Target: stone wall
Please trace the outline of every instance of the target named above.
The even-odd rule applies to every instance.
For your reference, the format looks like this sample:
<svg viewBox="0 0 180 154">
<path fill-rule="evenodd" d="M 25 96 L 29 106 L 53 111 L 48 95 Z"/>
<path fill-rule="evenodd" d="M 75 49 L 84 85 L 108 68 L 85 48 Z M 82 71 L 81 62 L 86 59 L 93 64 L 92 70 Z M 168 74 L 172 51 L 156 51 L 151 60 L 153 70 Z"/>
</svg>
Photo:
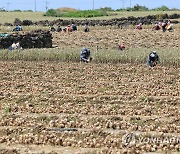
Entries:
<svg viewBox="0 0 180 154">
<path fill-rule="evenodd" d="M 12 45 L 13 42 L 19 42 L 20 44 L 24 49 L 29 48 L 51 48 L 52 46 L 52 36 L 50 32 L 49 31 L 35 30 L 37 31 L 33 31 L 25 33 L 14 33 L 7 36 L 0 36 L 0 49 L 5 49 Z"/>
<path fill-rule="evenodd" d="M 89 19 L 83 20 L 68 20 L 58 19 L 53 21 L 49 21 L 47 20 L 34 22 L 30 20 L 24 20 L 22 21 L 17 18 L 15 20 L 13 24 L 11 23 L 5 23 L 5 25 L 19 25 L 26 26 L 33 25 L 46 26 L 50 26 L 57 25 L 66 26 L 70 24 L 75 23 L 78 25 L 81 25 L 88 24 L 91 26 L 97 26 L 95 25 L 102 26 L 114 26 L 131 25 L 135 25 L 141 22 L 142 23 L 147 25 L 149 24 L 156 23 L 156 22 L 170 19 L 178 19 L 180 18 L 180 14 L 174 14 L 170 15 L 166 14 L 160 14 L 156 15 L 150 15 L 143 17 L 135 17 L 131 16 L 126 18 L 124 17 L 120 18 L 116 18 L 108 20 L 93 20 Z M 171 22 L 175 24 L 179 23 L 179 21 L 178 20 L 174 20 Z"/>
</svg>

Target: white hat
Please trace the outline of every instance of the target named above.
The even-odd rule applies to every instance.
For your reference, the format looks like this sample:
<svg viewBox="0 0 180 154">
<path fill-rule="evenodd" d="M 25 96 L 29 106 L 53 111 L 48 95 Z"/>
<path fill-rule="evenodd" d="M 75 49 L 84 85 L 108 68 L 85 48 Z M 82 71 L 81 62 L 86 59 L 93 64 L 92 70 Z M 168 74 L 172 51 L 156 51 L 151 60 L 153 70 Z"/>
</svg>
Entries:
<svg viewBox="0 0 180 154">
<path fill-rule="evenodd" d="M 155 57 L 155 54 L 153 53 L 151 53 L 150 57 Z"/>
<path fill-rule="evenodd" d="M 14 50 L 16 48 L 16 44 L 14 43 L 11 45 Z"/>
<path fill-rule="evenodd" d="M 152 53 L 156 53 L 156 51 L 152 51 Z"/>
</svg>

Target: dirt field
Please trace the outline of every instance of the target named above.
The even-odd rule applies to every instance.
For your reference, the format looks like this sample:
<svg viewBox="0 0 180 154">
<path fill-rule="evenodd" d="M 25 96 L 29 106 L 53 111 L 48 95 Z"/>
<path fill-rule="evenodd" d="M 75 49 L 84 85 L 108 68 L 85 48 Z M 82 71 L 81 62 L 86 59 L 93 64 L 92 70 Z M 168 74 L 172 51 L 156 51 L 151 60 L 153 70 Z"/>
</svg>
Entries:
<svg viewBox="0 0 180 154">
<path fill-rule="evenodd" d="M 175 27 L 174 32 L 168 32 L 168 31 L 164 33 L 160 30 L 158 31 L 152 31 L 150 28 L 141 30 L 131 29 L 108 29 L 106 28 L 102 29 L 102 28 L 98 30 L 92 27 L 92 30 L 90 27 L 90 32 L 86 33 L 85 33 L 81 30 L 76 31 L 78 32 L 73 32 L 69 34 L 63 32 L 57 33 L 53 33 L 53 42 L 54 46 L 61 47 L 69 47 L 73 48 L 79 46 L 81 47 L 84 46 L 92 48 L 96 48 L 98 45 L 98 48 L 107 49 L 117 48 L 118 43 L 124 43 L 127 49 L 130 48 L 146 48 L 167 49 L 179 49 L 180 47 L 180 40 L 179 42 L 180 34 L 180 28 L 176 28 Z"/>
<path fill-rule="evenodd" d="M 42 62 L 18 62 L 1 61 L 0 64 L 0 141 L 0 153 L 74 153 L 132 153 L 153 152 L 158 153 L 168 151 L 178 153 L 180 149 L 180 68 L 166 67 L 157 67 L 153 69 L 149 69 L 144 65 L 140 65 L 120 64 L 116 65 L 106 64 L 93 64 Z M 150 141 L 152 138 L 157 140 Z M 127 137 L 126 133 L 130 133 Z"/>
</svg>

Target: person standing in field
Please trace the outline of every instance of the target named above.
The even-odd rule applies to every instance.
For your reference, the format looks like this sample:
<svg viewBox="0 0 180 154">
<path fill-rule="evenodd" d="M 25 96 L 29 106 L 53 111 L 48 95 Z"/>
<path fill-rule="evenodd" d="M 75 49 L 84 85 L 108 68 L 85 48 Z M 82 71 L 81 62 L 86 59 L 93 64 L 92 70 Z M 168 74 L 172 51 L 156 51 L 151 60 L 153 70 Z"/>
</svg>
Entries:
<svg viewBox="0 0 180 154">
<path fill-rule="evenodd" d="M 84 47 L 83 47 L 80 53 L 80 61 L 82 62 L 86 62 L 87 63 L 92 60 L 91 53 L 92 52 L 88 49 Z"/>
<path fill-rule="evenodd" d="M 148 56 L 147 63 L 148 68 L 149 67 L 153 67 L 156 66 L 159 61 L 159 57 L 156 51 L 152 51 Z"/>
</svg>

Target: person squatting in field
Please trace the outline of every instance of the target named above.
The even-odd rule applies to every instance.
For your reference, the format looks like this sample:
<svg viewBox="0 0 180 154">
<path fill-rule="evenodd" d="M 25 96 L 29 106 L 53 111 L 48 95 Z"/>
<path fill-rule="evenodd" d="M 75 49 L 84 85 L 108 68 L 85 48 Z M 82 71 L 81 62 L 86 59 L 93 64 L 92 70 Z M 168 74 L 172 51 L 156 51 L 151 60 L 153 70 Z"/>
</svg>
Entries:
<svg viewBox="0 0 180 154">
<path fill-rule="evenodd" d="M 164 32 L 167 30 L 170 32 L 174 31 L 173 30 L 173 23 L 172 25 L 170 19 L 167 23 L 167 21 L 164 21 L 161 25 L 163 33 Z"/>
<path fill-rule="evenodd" d="M 157 51 L 153 51 L 148 55 L 147 64 L 148 67 L 153 67 L 157 65 L 157 62 L 159 62 L 159 57 L 157 53 L 155 52 Z"/>
<path fill-rule="evenodd" d="M 162 31 L 165 32 L 166 30 L 167 22 L 163 22 L 161 26 L 162 27 Z"/>
<path fill-rule="evenodd" d="M 71 27 L 72 27 L 72 31 L 77 31 L 77 27 L 76 24 L 73 23 Z"/>
<path fill-rule="evenodd" d="M 89 29 L 88 24 L 85 24 L 84 28 L 84 32 L 89 32 Z"/>
<path fill-rule="evenodd" d="M 159 23 L 155 24 L 152 28 L 152 30 L 160 30 L 161 29 L 161 25 L 160 24 L 162 23 Z"/>
<path fill-rule="evenodd" d="M 168 24 L 166 27 L 166 29 L 170 32 L 174 31 L 173 30 L 173 24 Z"/>
<path fill-rule="evenodd" d="M 120 50 L 124 50 L 125 48 L 125 46 L 122 42 L 120 45 L 119 43 L 118 49 Z"/>
<path fill-rule="evenodd" d="M 21 25 L 16 25 L 16 27 L 12 30 L 16 32 L 22 31 L 22 29 Z"/>
<path fill-rule="evenodd" d="M 51 26 L 53 27 L 50 27 L 50 31 L 53 32 L 57 31 L 56 30 L 55 27 Z"/>
<path fill-rule="evenodd" d="M 84 47 L 83 47 L 80 53 L 80 61 L 82 62 L 86 62 L 87 63 L 92 60 L 91 53 L 92 52 L 88 49 Z"/>
<path fill-rule="evenodd" d="M 13 51 L 11 50 L 15 50 L 18 49 L 16 50 L 21 49 L 23 48 L 21 47 L 19 42 L 15 43 L 12 44 L 12 45 L 8 47 L 8 50 Z"/>
<path fill-rule="evenodd" d="M 136 27 L 136 29 L 141 30 L 142 30 L 142 23 L 139 23 Z"/>
<path fill-rule="evenodd" d="M 59 24 L 56 31 L 59 32 L 63 31 L 62 30 L 61 26 Z"/>
</svg>

